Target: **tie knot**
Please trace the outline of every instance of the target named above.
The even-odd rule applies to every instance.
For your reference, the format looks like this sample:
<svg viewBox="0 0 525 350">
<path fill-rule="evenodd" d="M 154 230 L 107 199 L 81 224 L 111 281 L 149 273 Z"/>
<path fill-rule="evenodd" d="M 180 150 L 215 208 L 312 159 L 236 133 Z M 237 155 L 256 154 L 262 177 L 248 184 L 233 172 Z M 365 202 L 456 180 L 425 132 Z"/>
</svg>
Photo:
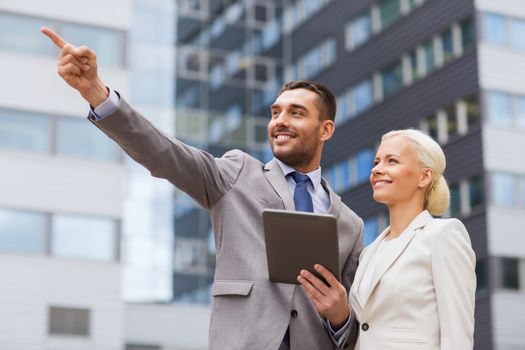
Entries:
<svg viewBox="0 0 525 350">
<path fill-rule="evenodd" d="M 302 174 L 298 172 L 293 172 L 289 174 L 293 177 L 293 178 L 296 183 L 297 184 L 302 183 L 306 183 L 311 180 L 310 179 L 307 175 Z"/>
</svg>

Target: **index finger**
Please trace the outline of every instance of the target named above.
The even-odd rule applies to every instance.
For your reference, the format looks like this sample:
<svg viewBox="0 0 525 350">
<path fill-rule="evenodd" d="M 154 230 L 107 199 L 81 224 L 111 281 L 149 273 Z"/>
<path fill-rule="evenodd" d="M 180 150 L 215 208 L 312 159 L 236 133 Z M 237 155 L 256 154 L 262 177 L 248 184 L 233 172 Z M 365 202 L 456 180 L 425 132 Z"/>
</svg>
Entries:
<svg viewBox="0 0 525 350">
<path fill-rule="evenodd" d="M 47 27 L 43 27 L 40 29 L 42 33 L 52 40 L 55 44 L 57 46 L 61 49 L 68 43 L 63 39 L 55 32 L 51 29 Z"/>
<path fill-rule="evenodd" d="M 336 286 L 339 282 L 335 276 L 327 269 L 323 266 L 317 263 L 314 267 L 319 274 L 326 280 L 331 287 L 332 287 Z"/>
</svg>

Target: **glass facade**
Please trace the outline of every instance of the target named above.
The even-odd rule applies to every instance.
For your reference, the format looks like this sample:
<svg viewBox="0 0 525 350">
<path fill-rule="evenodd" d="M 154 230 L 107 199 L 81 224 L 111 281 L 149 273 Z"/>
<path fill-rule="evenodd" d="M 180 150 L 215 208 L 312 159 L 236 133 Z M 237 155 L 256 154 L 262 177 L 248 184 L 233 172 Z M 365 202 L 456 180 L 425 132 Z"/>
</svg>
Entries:
<svg viewBox="0 0 525 350">
<path fill-rule="evenodd" d="M 214 3 L 206 1 L 197 10 L 186 6 L 178 6 L 175 45 L 178 51 L 174 99 L 176 109 L 175 136 L 185 142 L 219 156 L 231 149 L 238 148 L 264 161 L 271 159 L 267 138 L 267 126 L 270 106 L 273 102 L 284 80 L 282 35 L 294 31 L 299 25 L 319 11 L 330 1 L 323 0 L 309 1 L 300 0 L 283 9 L 280 2 L 242 2 Z M 209 303 L 215 263 L 215 250 L 210 248 L 211 226 L 207 212 L 199 207 L 183 192 L 175 190 L 173 220 L 175 226 L 173 288 L 174 300 L 197 303 Z M 300 54 L 287 71 L 288 76 L 311 77 L 330 65 L 336 59 L 335 40 L 327 38 Z"/>
</svg>

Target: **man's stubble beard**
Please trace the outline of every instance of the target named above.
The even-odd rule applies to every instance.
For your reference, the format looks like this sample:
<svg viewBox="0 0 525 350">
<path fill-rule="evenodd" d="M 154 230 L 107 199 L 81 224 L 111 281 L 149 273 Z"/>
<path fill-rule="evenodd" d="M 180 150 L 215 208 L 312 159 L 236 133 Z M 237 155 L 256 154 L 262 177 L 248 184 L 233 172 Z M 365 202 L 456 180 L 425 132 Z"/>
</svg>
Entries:
<svg viewBox="0 0 525 350">
<path fill-rule="evenodd" d="M 272 152 L 274 156 L 285 164 L 293 168 L 297 168 L 306 167 L 310 165 L 315 158 L 317 153 L 317 150 L 319 146 L 312 142 L 313 143 L 309 143 L 303 144 L 299 147 L 283 154 L 275 153 L 274 146 L 272 142 L 271 144 Z"/>
</svg>

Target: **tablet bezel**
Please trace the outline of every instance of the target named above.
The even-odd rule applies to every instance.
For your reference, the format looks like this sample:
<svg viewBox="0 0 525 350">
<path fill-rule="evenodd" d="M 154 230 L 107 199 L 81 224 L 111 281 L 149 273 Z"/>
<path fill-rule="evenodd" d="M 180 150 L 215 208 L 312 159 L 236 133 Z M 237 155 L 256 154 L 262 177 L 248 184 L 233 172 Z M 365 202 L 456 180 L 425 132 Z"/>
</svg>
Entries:
<svg viewBox="0 0 525 350">
<path fill-rule="evenodd" d="M 320 264 L 333 273 L 340 282 L 339 247 L 336 217 L 330 214 L 321 214 L 273 209 L 265 209 L 262 214 L 266 249 L 268 272 L 271 282 L 298 284 L 297 277 L 301 269 L 305 269 L 313 273 L 326 283 L 314 268 L 314 264 Z"/>
</svg>

